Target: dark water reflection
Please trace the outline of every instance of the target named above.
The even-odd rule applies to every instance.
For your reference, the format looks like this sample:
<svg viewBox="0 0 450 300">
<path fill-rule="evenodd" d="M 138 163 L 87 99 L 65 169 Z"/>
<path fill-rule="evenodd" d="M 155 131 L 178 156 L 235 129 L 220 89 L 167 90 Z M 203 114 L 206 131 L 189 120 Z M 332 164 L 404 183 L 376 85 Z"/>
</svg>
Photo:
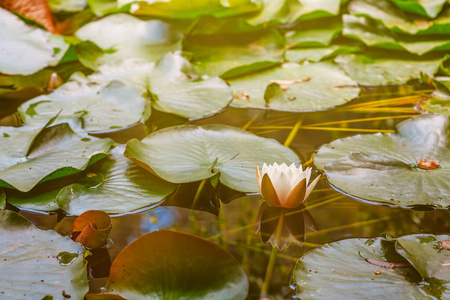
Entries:
<svg viewBox="0 0 450 300">
<path fill-rule="evenodd" d="M 231 108 L 211 118 L 190 122 L 196 124 L 218 123 L 231 125 L 242 128 L 261 136 L 272 138 L 284 143 L 297 123 L 301 124 L 290 146 L 300 157 L 306 163 L 320 146 L 337 138 L 363 133 L 364 130 L 385 131 L 394 130 L 396 124 L 407 118 L 418 113 L 414 108 L 415 101 L 420 100 L 420 94 L 427 94 L 418 86 L 392 86 L 381 88 L 365 88 L 361 98 L 347 105 L 327 111 L 311 113 L 291 113 Z M 170 229 L 194 234 L 216 242 L 233 254 L 247 272 L 251 285 L 250 298 L 259 298 L 259 289 L 263 280 L 271 248 L 270 244 L 262 244 L 260 237 L 256 232 L 258 213 L 261 202 L 259 195 L 243 196 L 228 203 L 219 203 L 220 209 L 217 216 L 211 212 L 180 207 L 171 204 L 139 213 L 113 217 L 112 242 L 108 250 L 112 261 L 124 247 L 142 235 L 160 229 Z M 428 233 L 439 234 L 448 233 L 450 229 L 450 219 L 448 210 L 421 211 L 409 210 L 359 202 L 332 189 L 324 177 L 319 183 L 306 204 L 318 227 L 317 231 L 306 230 L 304 245 L 301 247 L 294 243 L 288 248 L 279 253 L 270 292 L 280 298 L 288 298 L 292 292 L 289 287 L 290 274 L 297 258 L 313 247 L 344 238 L 361 237 L 376 237 L 383 233 L 395 236 L 413 233 Z M 121 142 L 133 137 L 143 137 L 150 131 L 181 123 L 185 120 L 156 112 L 147 126 L 137 126 L 111 136 Z M 62 234 L 68 234 L 74 217 L 66 217 L 59 223 L 61 217 L 56 214 L 45 215 L 28 212 L 21 212 L 41 228 L 55 229 Z M 404 105 L 402 101 L 392 101 L 385 105 L 363 106 L 356 110 L 355 104 L 379 100 L 410 96 Z M 91 282 L 91 291 L 99 291 L 106 279 L 96 279 Z M 191 198 L 193 193 L 187 193 L 179 195 Z M 318 125 L 316 124 L 336 122 L 332 124 Z M 322 129 L 310 129 L 311 125 Z M 360 120 L 356 122 L 347 122 L 350 120 Z M 188 202 L 193 199 L 184 199 Z"/>
</svg>

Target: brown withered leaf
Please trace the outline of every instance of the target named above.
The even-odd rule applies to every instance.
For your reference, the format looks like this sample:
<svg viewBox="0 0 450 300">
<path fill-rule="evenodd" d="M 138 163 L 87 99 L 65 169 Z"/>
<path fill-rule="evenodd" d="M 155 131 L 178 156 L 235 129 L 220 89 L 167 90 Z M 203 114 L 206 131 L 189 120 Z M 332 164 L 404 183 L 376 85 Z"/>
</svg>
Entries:
<svg viewBox="0 0 450 300">
<path fill-rule="evenodd" d="M 448 240 L 440 242 L 437 243 L 441 246 L 441 248 L 446 250 L 450 250 L 450 241 Z"/>
<path fill-rule="evenodd" d="M 53 17 L 47 2 L 44 0 L 0 0 L 0 7 L 10 11 L 21 15 L 25 17 L 33 20 L 40 24 L 50 32 L 53 33 L 57 33 L 53 21 Z"/>
<path fill-rule="evenodd" d="M 433 170 L 439 167 L 440 163 L 440 160 L 426 159 L 421 159 L 417 160 L 417 166 L 422 169 L 431 170 Z"/>
<path fill-rule="evenodd" d="M 74 222 L 72 226 L 72 231 L 71 236 L 73 240 L 82 244 L 86 247 L 93 249 L 102 247 L 107 244 L 109 235 L 111 230 L 111 222 L 110 218 L 108 214 L 102 211 L 98 210 L 90 210 L 80 215 Z"/>
</svg>

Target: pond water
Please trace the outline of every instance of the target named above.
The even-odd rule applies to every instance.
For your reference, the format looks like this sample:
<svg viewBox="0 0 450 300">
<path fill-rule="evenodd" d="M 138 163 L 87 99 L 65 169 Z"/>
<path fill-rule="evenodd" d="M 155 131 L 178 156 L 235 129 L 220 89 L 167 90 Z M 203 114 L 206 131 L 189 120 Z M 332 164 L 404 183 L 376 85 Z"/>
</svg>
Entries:
<svg viewBox="0 0 450 300">
<path fill-rule="evenodd" d="M 220 203 L 220 211 L 208 202 L 212 200 L 206 196 L 198 209 L 189 209 L 198 187 L 198 183 L 175 201 L 155 208 L 144 208 L 134 213 L 112 216 L 112 229 L 108 249 L 109 257 L 102 251 L 100 261 L 90 282 L 90 292 L 100 292 L 106 283 L 110 264 L 123 248 L 144 234 L 161 229 L 169 229 L 193 234 L 215 242 L 233 254 L 247 273 L 250 283 L 249 299 L 258 299 L 272 247 L 270 243 L 263 244 L 259 233 L 255 234 L 258 223 L 258 213 L 262 200 L 259 194 L 242 195 L 228 203 Z M 290 142 L 288 146 L 299 156 L 304 164 L 310 165 L 310 160 L 320 146 L 339 138 L 360 134 L 376 132 L 393 132 L 397 123 L 420 113 L 414 106 L 430 92 L 426 87 L 418 85 L 370 87 L 364 88 L 359 98 L 344 106 L 321 112 L 291 113 L 250 109 L 232 108 L 209 118 L 190 122 L 194 124 L 226 124 L 243 128 L 260 136 L 276 139 L 281 143 Z M 310 249 L 333 241 L 355 237 L 375 237 L 386 234 L 394 237 L 412 233 L 422 233 L 445 234 L 450 229 L 450 221 L 447 210 L 405 209 L 358 201 L 337 191 L 323 177 L 305 204 L 318 226 L 317 232 L 308 229 L 302 247 L 295 243 L 277 254 L 274 274 L 270 282 L 270 294 L 280 299 L 290 298 L 294 295 L 291 285 L 291 273 L 297 259 Z M 19 211 L 40 228 L 53 229 L 62 234 L 70 234 L 71 225 L 75 218 L 53 213 L 45 214 L 28 210 Z M 157 120 L 153 119 L 144 126 L 140 125 L 127 130 L 101 136 L 110 136 L 122 143 L 134 137 L 142 138 L 146 132 L 176 123 L 180 119 L 162 113 Z M 294 129 L 299 122 L 301 126 Z"/>
<path fill-rule="evenodd" d="M 40 299 L 129 299 L 340 299 L 423 298 L 450 299 L 450 228 L 449 207 L 450 71 L 449 67 L 450 7 L 449 1 L 351 0 L 292 0 L 180 1 L 86 0 L 37 1 L 42 15 L 26 7 L 0 0 L 0 250 L 0 298 L 27 299 L 27 292 Z M 298 207 L 277 207 L 275 179 L 265 175 L 259 187 L 255 168 L 278 161 L 312 168 L 311 180 L 321 177 L 308 199 Z"/>
</svg>

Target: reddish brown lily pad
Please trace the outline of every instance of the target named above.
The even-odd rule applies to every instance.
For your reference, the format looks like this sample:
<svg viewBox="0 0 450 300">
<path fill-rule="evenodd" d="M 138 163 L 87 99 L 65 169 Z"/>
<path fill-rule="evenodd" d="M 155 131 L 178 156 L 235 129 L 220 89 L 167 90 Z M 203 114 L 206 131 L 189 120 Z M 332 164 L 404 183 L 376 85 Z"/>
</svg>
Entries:
<svg viewBox="0 0 450 300">
<path fill-rule="evenodd" d="M 72 226 L 72 231 L 71 235 L 73 240 L 82 244 L 86 247 L 94 249 L 102 247 L 107 244 L 112 225 L 111 220 L 108 214 L 102 211 L 98 210 L 90 210 L 80 215 L 74 222 Z"/>
<path fill-rule="evenodd" d="M 238 262 L 234 259 L 232 255 L 214 243 L 192 235 L 168 230 L 160 230 L 144 235 L 129 245 L 120 253 L 112 264 L 109 281 L 105 290 L 105 298 L 87 298 L 91 299 L 111 299 L 111 294 L 118 294 L 129 299 L 164 299 L 168 300 L 175 299 L 232 299 L 237 300 L 246 298 L 248 290 L 248 281 L 245 273 Z"/>
</svg>

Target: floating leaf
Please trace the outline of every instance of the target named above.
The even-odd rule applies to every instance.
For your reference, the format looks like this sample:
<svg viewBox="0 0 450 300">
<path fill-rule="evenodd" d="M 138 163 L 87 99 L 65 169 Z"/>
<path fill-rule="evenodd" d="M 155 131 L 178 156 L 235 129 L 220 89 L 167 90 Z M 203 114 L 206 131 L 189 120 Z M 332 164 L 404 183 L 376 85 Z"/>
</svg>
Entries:
<svg viewBox="0 0 450 300">
<path fill-rule="evenodd" d="M 415 1 L 409 0 L 392 0 L 399 8 L 405 11 L 413 13 L 422 15 L 427 17 L 434 18 L 440 13 L 444 6 L 444 4 L 448 2 L 445 0 L 419 0 Z"/>
<path fill-rule="evenodd" d="M 424 99 L 419 105 L 421 109 L 432 112 L 437 113 L 443 114 L 449 116 L 450 116 L 450 81 L 446 78 L 440 78 L 439 80 L 431 78 L 425 75 L 424 74 L 422 80 L 429 82 L 435 89 L 428 99 Z"/>
<path fill-rule="evenodd" d="M 141 91 L 143 94 L 148 92 L 149 86 L 148 78 L 150 73 L 154 67 L 154 63 L 141 58 L 129 58 L 101 65 L 96 72 L 88 76 L 89 81 L 101 84 L 107 84 L 110 82 L 115 80 L 120 81 L 127 85 L 132 86 Z"/>
<path fill-rule="evenodd" d="M 258 192 L 255 176 L 255 169 L 257 165 L 261 166 L 264 163 L 299 163 L 299 159 L 292 151 L 278 143 L 277 141 L 256 136 L 243 130 L 229 126 L 221 125 L 209 125 L 201 126 L 187 125 L 166 128 L 153 133 L 141 141 L 135 139 L 128 141 L 125 155 L 150 169 L 165 180 L 176 183 L 192 182 L 212 177 L 219 173 L 221 183 L 235 190 L 247 192 Z"/>
<path fill-rule="evenodd" d="M 28 220 L 14 212 L 7 210 L 0 210 L 0 233 L 2 237 L 0 244 L 2 251 L 2 258 L 0 266 L 0 287 L 2 298 L 9 299 L 47 299 L 51 297 L 55 299 L 64 299 L 64 295 L 70 295 L 72 299 L 82 299 L 89 289 L 88 285 L 86 268 L 83 257 L 83 250 L 81 244 L 73 242 L 70 238 L 61 236 L 55 232 L 38 229 Z"/>
<path fill-rule="evenodd" d="M 335 60 L 350 76 L 354 80 L 360 84 L 376 85 L 389 84 L 401 84 L 406 83 L 409 79 L 419 78 L 421 72 L 428 74 L 431 76 L 438 71 L 440 63 L 439 59 L 420 60 L 414 57 L 403 54 L 366 52 L 366 54 L 346 54 L 337 56 Z"/>
<path fill-rule="evenodd" d="M 283 59 L 284 45 L 284 41 L 282 37 L 277 31 L 264 31 L 227 35 L 205 35 L 190 37 L 185 43 L 183 50 L 192 52 L 193 58 L 193 65 L 199 73 L 214 76 L 219 76 L 226 79 L 261 70 L 280 64 Z"/>
<path fill-rule="evenodd" d="M 145 120 L 150 116 L 150 106 L 147 99 L 142 96 L 142 92 L 130 86 L 127 86 L 120 82 L 114 81 L 106 85 L 94 85 L 85 83 L 81 83 L 72 81 L 65 84 L 50 94 L 37 97 L 26 102 L 20 106 L 18 110 L 24 123 L 30 125 L 41 125 L 51 116 L 55 115 L 61 110 L 56 122 L 74 122 L 81 118 L 83 125 L 83 129 L 90 132 L 103 131 L 129 126 Z"/>
<path fill-rule="evenodd" d="M 439 253 L 438 241 L 450 238 L 449 236 L 413 235 L 398 238 L 396 242 L 398 247 L 394 248 L 395 241 L 388 241 L 382 238 L 372 239 L 349 239 L 331 243 L 307 252 L 297 263 L 294 271 L 293 280 L 297 288 L 297 297 L 303 299 L 330 299 L 334 298 L 351 299 L 427 299 L 431 298 L 444 299 L 448 298 L 448 281 L 450 273 L 447 266 L 449 254 L 443 251 Z M 399 265 L 404 265 L 405 258 L 411 263 L 411 267 L 407 268 L 395 267 Z M 423 272 L 423 266 L 427 266 L 427 272 Z"/>
<path fill-rule="evenodd" d="M 82 11 L 87 4 L 86 0 L 48 0 L 48 5 L 50 6 L 51 10 L 57 12 L 61 11 L 72 12 Z"/>
<path fill-rule="evenodd" d="M 335 16 L 339 14 L 341 1 L 339 0 L 303 0 L 299 1 L 279 0 L 262 0 L 263 6 L 260 13 L 249 21 L 252 25 L 264 24 L 269 22 L 280 23 L 294 22 L 298 20 L 308 20 L 326 17 Z"/>
<path fill-rule="evenodd" d="M 394 50 L 407 51 L 411 53 L 421 55 L 433 51 L 445 51 L 450 49 L 450 43 L 446 37 L 439 37 L 437 39 L 422 35 L 413 36 L 397 35 L 389 30 L 377 21 L 369 18 L 352 16 L 353 15 L 343 15 L 344 25 L 343 35 L 349 37 L 354 38 L 363 42 L 369 46 L 374 46 Z"/>
<path fill-rule="evenodd" d="M 334 107 L 345 103 L 358 96 L 360 90 L 352 80 L 335 64 L 323 63 L 306 64 L 302 65 L 294 63 L 286 63 L 279 67 L 274 68 L 254 74 L 230 80 L 232 90 L 235 96 L 232 104 L 239 106 L 246 107 L 267 108 L 276 110 L 293 111 L 306 111 L 319 110 Z M 244 91 L 248 97 L 241 97 Z"/>
<path fill-rule="evenodd" d="M 321 147 L 314 159 L 315 164 L 318 168 L 324 169 L 330 183 L 351 196 L 368 200 L 374 202 L 379 202 L 406 207 L 421 205 L 427 205 L 442 208 L 450 206 L 449 200 L 450 194 L 450 183 L 445 179 L 450 177 L 450 153 L 449 144 L 450 121 L 448 117 L 441 115 L 420 115 L 402 122 L 398 125 L 396 133 L 360 135 L 336 140 Z M 424 159 L 440 160 L 439 167 L 434 169 L 422 168 L 418 162 Z"/>
<path fill-rule="evenodd" d="M 88 210 L 75 219 L 72 228 L 71 236 L 73 240 L 80 243 L 86 247 L 92 249 L 99 248 L 105 246 L 108 242 L 109 235 L 112 227 L 111 220 L 108 214 L 102 211 L 98 210 Z"/>
<path fill-rule="evenodd" d="M 87 24 L 79 29 L 75 34 L 79 39 L 93 42 L 103 49 L 114 49 L 113 53 L 106 54 L 101 57 L 98 63 L 102 63 L 109 62 L 124 58 L 143 58 L 150 61 L 156 61 L 164 55 L 169 52 L 181 49 L 181 39 L 182 35 L 167 23 L 156 20 L 144 21 L 132 16 L 125 14 L 114 14 L 101 19 Z"/>
<path fill-rule="evenodd" d="M 366 16 L 378 20 L 391 30 L 397 32 L 411 34 L 450 34 L 450 9 L 446 8 L 438 17 L 431 22 L 428 18 L 424 18 L 419 16 L 415 17 L 407 14 L 395 5 L 392 1 L 386 0 L 352 0 L 348 6 L 348 11 L 352 14 L 358 16 Z"/>
<path fill-rule="evenodd" d="M 30 191 L 33 187 L 39 183 L 73 174 L 82 170 L 91 164 L 106 156 L 113 143 L 111 139 L 100 139 L 80 136 L 73 131 L 67 123 L 63 123 L 54 126 L 42 129 L 35 129 L 31 127 L 0 127 L 0 186 L 17 189 L 24 192 Z"/>
<path fill-rule="evenodd" d="M 298 47 L 317 47 L 328 46 L 334 38 L 336 38 L 342 30 L 342 23 L 341 18 L 328 18 L 326 19 L 322 19 L 299 22 L 293 30 L 289 31 L 285 34 L 286 38 L 286 44 L 289 45 L 289 48 Z"/>
<path fill-rule="evenodd" d="M 166 230 L 160 230 L 144 235 L 129 245 L 117 256 L 112 265 L 109 279 L 105 291 L 109 293 L 117 293 L 129 299 L 159 299 L 163 298 L 168 300 L 185 298 L 194 299 L 245 299 L 248 291 L 248 281 L 244 271 L 236 260 L 227 252 L 214 243 L 192 235 Z"/>
<path fill-rule="evenodd" d="M 0 72 L 7 74 L 15 74 L 28 75 L 36 72 L 50 64 L 53 59 L 54 49 L 49 41 L 50 33 L 41 29 L 26 24 L 16 16 L 8 11 L 0 8 L 0 36 L 2 36 L 2 47 L 0 47 Z"/>
<path fill-rule="evenodd" d="M 226 17 L 253 12 L 259 9 L 258 5 L 252 0 L 235 0 L 231 1 L 211 0 L 199 0 L 187 2 L 183 0 L 169 0 L 165 1 L 143 0 L 137 2 L 134 0 L 118 0 L 118 5 L 123 6 L 132 3 L 136 3 L 132 8 L 132 13 L 140 15 L 149 15 L 162 18 L 183 19 L 192 19 L 204 15 L 212 15 L 216 17 Z"/>
<path fill-rule="evenodd" d="M 439 285 L 440 289 L 437 290 L 441 299 L 446 299 L 450 297 L 450 266 L 448 263 L 450 260 L 450 251 L 442 247 L 443 243 L 445 245 L 450 240 L 450 236 L 446 235 L 416 234 L 401 237 L 396 240 L 396 251 L 408 260 L 414 267 L 422 277 L 432 285 Z M 424 287 L 425 291 L 428 287 Z"/>
<path fill-rule="evenodd" d="M 287 61 L 300 63 L 306 61 L 316 62 L 333 58 L 341 54 L 353 53 L 361 51 L 361 47 L 355 43 L 356 44 L 331 45 L 327 47 L 297 48 L 290 49 L 285 52 L 285 57 Z"/>
<path fill-rule="evenodd" d="M 167 54 L 157 63 L 149 78 L 150 86 L 150 90 L 155 101 L 152 103 L 153 107 L 161 111 L 167 112 L 188 118 L 199 118 L 216 113 L 226 107 L 232 98 L 231 90 L 225 81 L 217 77 L 200 79 L 193 73 L 192 68 L 188 61 L 181 56 L 174 54 Z"/>
<path fill-rule="evenodd" d="M 15 1 L 7 0 L 0 0 L 0 7 L 4 7 L 3 8 L 37 22 L 45 28 L 50 32 L 55 33 L 55 28 L 53 22 L 53 17 L 50 11 L 48 3 L 44 0 L 13 0 Z"/>
<path fill-rule="evenodd" d="M 78 215 L 89 210 L 100 210 L 109 213 L 125 213 L 133 211 L 146 206 L 155 205 L 175 189 L 175 185 L 166 182 L 149 173 L 131 161 L 123 157 L 124 146 L 114 148 L 111 152 L 111 157 L 106 158 L 94 168 L 100 172 L 90 173 L 90 177 L 101 177 L 99 182 L 93 186 L 88 180 L 84 183 L 76 183 L 63 188 L 57 196 L 57 202 L 60 207 L 67 212 L 73 215 Z"/>
</svg>

